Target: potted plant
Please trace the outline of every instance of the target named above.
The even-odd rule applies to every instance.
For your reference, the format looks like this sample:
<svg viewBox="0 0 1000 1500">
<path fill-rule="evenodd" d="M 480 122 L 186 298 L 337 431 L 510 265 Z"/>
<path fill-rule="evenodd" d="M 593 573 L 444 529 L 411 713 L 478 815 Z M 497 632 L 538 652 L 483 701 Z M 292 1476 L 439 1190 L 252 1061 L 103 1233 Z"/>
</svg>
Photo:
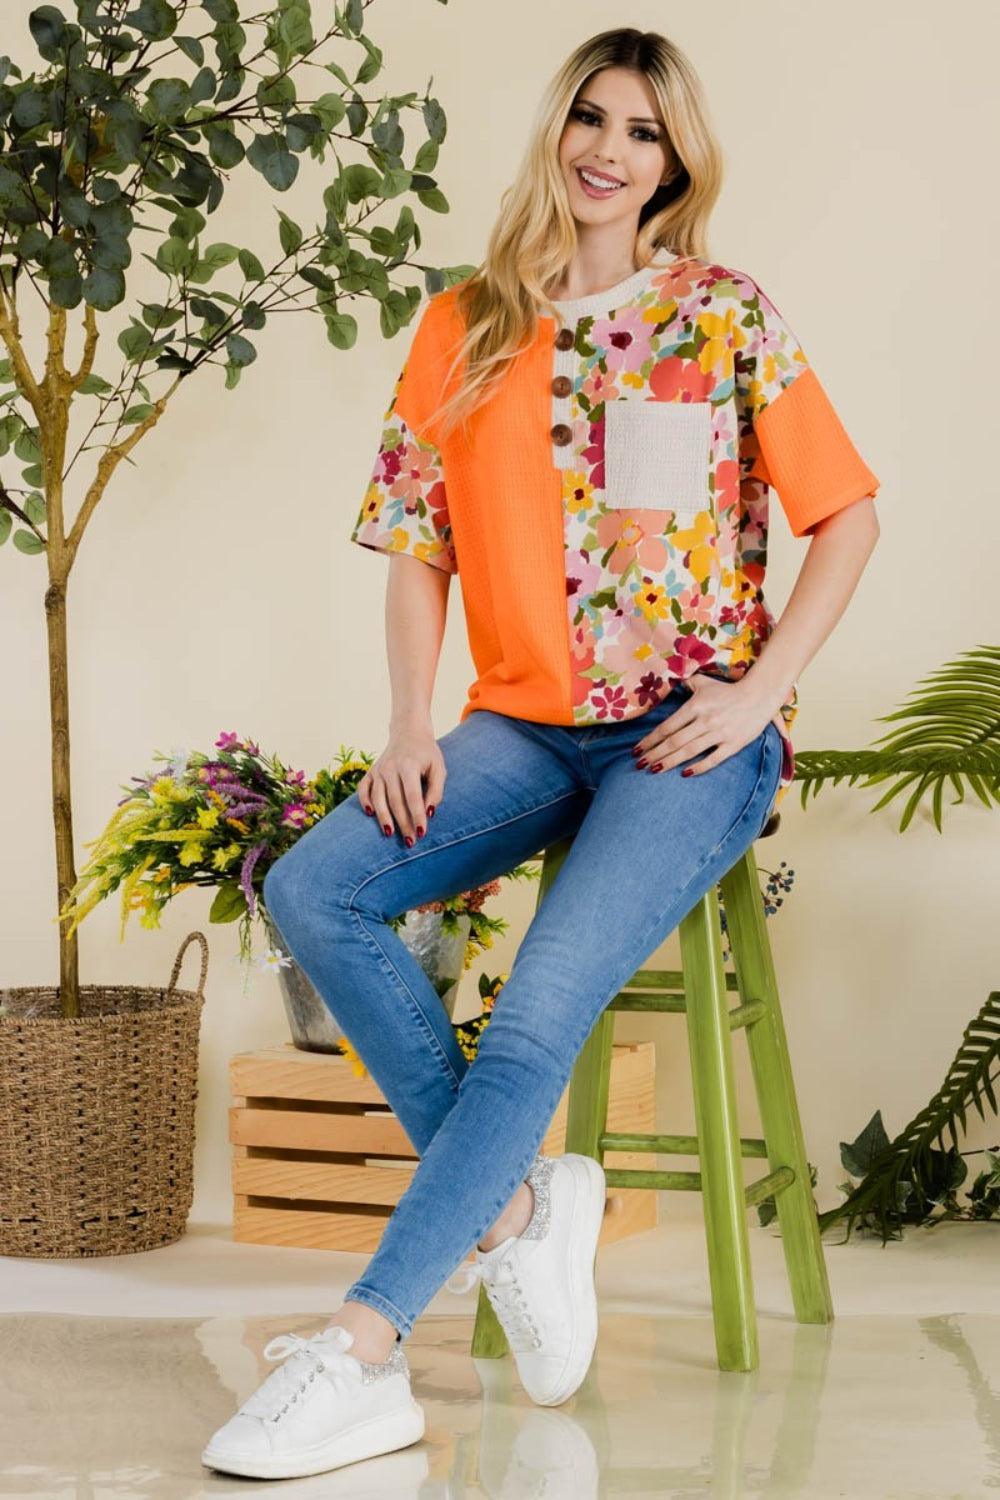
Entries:
<svg viewBox="0 0 1000 1500">
<path fill-rule="evenodd" d="M 255 340 L 274 309 L 318 314 L 335 349 L 350 349 L 358 337 L 352 303 L 374 299 L 387 338 L 410 321 L 421 300 L 421 288 L 392 284 L 402 270 L 419 269 L 432 293 L 473 268 L 439 269 L 419 264 L 420 231 L 408 202 L 398 206 L 392 223 L 375 222 L 380 208 L 409 194 L 435 213 L 449 207 L 432 175 L 446 123 L 437 99 L 415 91 L 369 100 L 366 89 L 382 68 L 382 52 L 364 29 L 372 5 L 347 0 L 317 36 L 307 0 L 283 0 L 242 19 L 236 0 L 139 0 L 129 8 L 106 0 L 75 0 L 73 21 L 53 5 L 38 5 L 28 23 L 43 66 L 26 74 L 8 57 L 0 58 L 0 459 L 20 460 L 21 485 L 0 477 L 0 541 L 43 563 L 51 713 L 52 793 L 58 909 L 75 887 L 70 751 L 67 595 L 70 575 L 88 527 L 122 463 L 134 463 L 143 439 L 162 423 L 179 385 L 207 366 L 221 367 L 229 391 L 258 356 Z M 115 1072 L 116 1047 L 142 1053 L 149 1036 L 127 1032 L 151 1006 L 168 1003 L 162 989 L 120 991 L 79 984 L 76 929 L 59 932 L 59 986 L 6 991 L 0 1025 L 0 1089 L 12 1108 L 30 1109 L 30 1122 L 0 1140 L 0 1253 L 29 1255 L 110 1253 L 168 1243 L 182 1235 L 189 1196 L 197 1030 L 188 1025 L 173 1040 L 186 1054 L 169 1110 L 130 1114 L 133 1079 Z M 292 188 L 304 153 L 324 165 L 329 147 L 334 157 L 319 202 L 300 205 L 311 230 L 277 208 L 277 250 L 204 240 L 209 218 L 222 202 L 230 174 L 245 163 L 277 194 Z M 107 314 L 120 326 L 134 241 L 163 279 L 158 296 L 138 298 L 116 340 L 106 333 Z M 402 121 L 416 114 L 426 135 L 410 161 Z M 35 357 L 21 318 L 41 318 L 44 355 Z M 319 78 L 319 94 L 300 94 L 300 82 Z M 169 1194 L 169 1213 L 157 1214 L 152 1199 Z M 79 348 L 70 356 L 71 322 L 78 325 Z M 148 1099 L 155 1098 L 159 1077 L 149 1075 Z"/>
</svg>

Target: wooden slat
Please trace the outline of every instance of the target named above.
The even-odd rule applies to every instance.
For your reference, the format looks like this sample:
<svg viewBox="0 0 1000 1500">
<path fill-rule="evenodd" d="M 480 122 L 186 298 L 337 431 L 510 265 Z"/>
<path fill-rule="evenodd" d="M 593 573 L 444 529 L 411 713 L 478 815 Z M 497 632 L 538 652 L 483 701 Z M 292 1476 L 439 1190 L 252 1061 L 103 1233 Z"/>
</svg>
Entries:
<svg viewBox="0 0 1000 1500">
<path fill-rule="evenodd" d="M 363 1155 L 387 1154 L 397 1156 L 417 1155 L 397 1117 L 387 1112 L 362 1114 L 274 1109 L 230 1109 L 230 1140 L 235 1144 L 303 1150 L 319 1150 L 357 1153 Z"/>
</svg>

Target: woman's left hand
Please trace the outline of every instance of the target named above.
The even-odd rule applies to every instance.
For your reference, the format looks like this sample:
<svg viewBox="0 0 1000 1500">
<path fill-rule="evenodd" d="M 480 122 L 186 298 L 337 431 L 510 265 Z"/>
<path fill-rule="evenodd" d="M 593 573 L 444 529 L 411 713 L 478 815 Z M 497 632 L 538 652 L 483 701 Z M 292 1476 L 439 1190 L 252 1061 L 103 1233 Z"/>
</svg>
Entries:
<svg viewBox="0 0 1000 1500">
<path fill-rule="evenodd" d="M 646 770 L 654 771 L 658 765 L 665 771 L 710 749 L 714 752 L 686 768 L 683 774 L 696 775 L 706 772 L 755 739 L 773 718 L 776 722 L 779 705 L 761 697 L 752 683 L 752 672 L 736 680 L 724 680 L 699 672 L 687 680 L 692 695 L 677 710 L 637 742 L 633 752 L 637 760 L 647 760 Z"/>
</svg>

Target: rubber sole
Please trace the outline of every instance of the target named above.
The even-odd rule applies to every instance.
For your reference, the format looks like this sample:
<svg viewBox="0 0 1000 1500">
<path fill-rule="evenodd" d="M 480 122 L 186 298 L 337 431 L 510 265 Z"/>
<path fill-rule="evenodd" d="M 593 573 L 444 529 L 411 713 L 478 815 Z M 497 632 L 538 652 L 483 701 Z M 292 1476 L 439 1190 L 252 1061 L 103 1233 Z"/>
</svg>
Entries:
<svg viewBox="0 0 1000 1500">
<path fill-rule="evenodd" d="M 573 1304 L 578 1309 L 585 1300 L 587 1311 L 586 1318 L 578 1321 L 560 1384 L 553 1393 L 543 1397 L 531 1396 L 535 1404 L 550 1406 L 563 1404 L 579 1388 L 589 1369 L 598 1332 L 598 1316 L 594 1280 L 598 1242 L 606 1205 L 606 1181 L 603 1169 L 597 1161 L 587 1155 L 574 1153 L 569 1163 L 576 1179 L 576 1188 L 571 1229 L 570 1285 Z M 588 1349 L 585 1361 L 580 1358 L 579 1350 Z"/>
<path fill-rule="evenodd" d="M 337 1433 L 334 1437 L 287 1455 L 254 1456 L 219 1453 L 213 1456 L 210 1446 L 203 1451 L 200 1461 L 208 1467 L 244 1477 L 267 1478 L 288 1478 L 312 1475 L 408 1446 L 422 1439 L 425 1431 L 425 1413 L 417 1402 L 411 1400 L 410 1404 L 393 1413 L 375 1416 Z"/>
</svg>

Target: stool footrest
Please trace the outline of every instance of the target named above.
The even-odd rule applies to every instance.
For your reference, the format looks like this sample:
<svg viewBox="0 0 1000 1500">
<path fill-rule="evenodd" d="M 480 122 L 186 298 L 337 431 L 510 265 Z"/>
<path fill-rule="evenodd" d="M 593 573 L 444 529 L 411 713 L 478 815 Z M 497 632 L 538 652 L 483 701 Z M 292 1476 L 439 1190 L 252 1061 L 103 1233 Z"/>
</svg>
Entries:
<svg viewBox="0 0 1000 1500">
<path fill-rule="evenodd" d="M 756 1204 L 768 1197 L 780 1193 L 793 1184 L 796 1178 L 795 1172 L 791 1167 L 783 1166 L 747 1185 L 745 1189 L 745 1201 L 748 1207 Z"/>
<path fill-rule="evenodd" d="M 599 1138 L 600 1151 L 648 1152 L 654 1154 L 698 1155 L 700 1149 L 697 1135 L 614 1132 L 603 1132 Z M 767 1157 L 766 1142 L 760 1138 L 739 1138 L 740 1154 L 745 1157 Z"/>
<path fill-rule="evenodd" d="M 687 1014 L 687 1005 L 685 996 L 654 991 L 642 992 L 620 992 L 605 1009 L 617 1011 L 652 1013 L 672 1013 Z M 727 1018 L 730 1030 L 735 1030 L 758 1021 L 765 1016 L 767 1008 L 764 1002 L 754 999 L 728 1009 Z"/>
<path fill-rule="evenodd" d="M 672 1191 L 702 1191 L 702 1174 L 697 1171 L 675 1171 L 651 1169 L 605 1168 L 607 1187 Z M 788 1188 L 795 1180 L 795 1173 L 790 1167 L 784 1166 L 744 1186 L 744 1202 L 746 1207 L 750 1207 Z"/>
</svg>

